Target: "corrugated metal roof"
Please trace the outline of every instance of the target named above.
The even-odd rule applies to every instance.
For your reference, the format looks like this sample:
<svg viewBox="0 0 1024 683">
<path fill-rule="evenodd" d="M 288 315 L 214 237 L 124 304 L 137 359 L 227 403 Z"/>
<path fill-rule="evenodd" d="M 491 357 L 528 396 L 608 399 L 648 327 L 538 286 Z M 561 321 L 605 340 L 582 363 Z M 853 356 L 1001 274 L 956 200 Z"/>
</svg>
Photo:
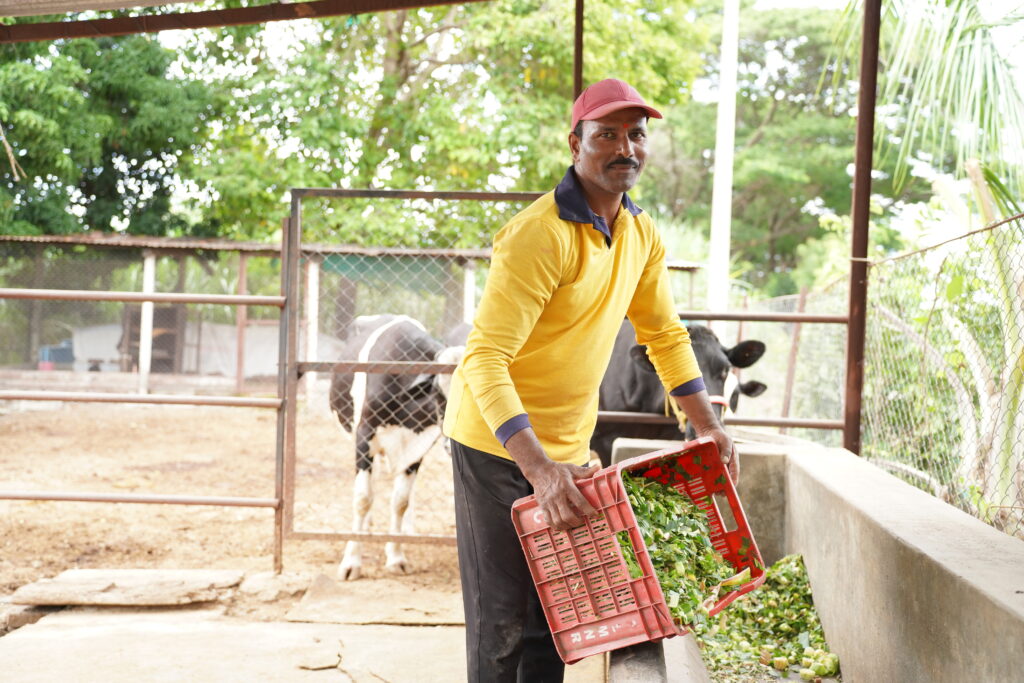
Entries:
<svg viewBox="0 0 1024 683">
<path fill-rule="evenodd" d="M 280 255 L 280 245 L 276 244 L 215 239 L 152 237 L 89 232 L 75 235 L 0 235 L 0 242 L 83 245 L 112 248 L 152 249 L 158 251 L 231 251 L 272 256 Z M 412 256 L 442 258 L 461 258 L 490 259 L 491 249 L 468 249 L 373 247 L 311 243 L 302 245 L 301 251 L 306 254 L 348 254 L 370 256 Z M 703 264 L 671 258 L 665 262 L 668 269 L 692 272 L 703 268 Z"/>
</svg>

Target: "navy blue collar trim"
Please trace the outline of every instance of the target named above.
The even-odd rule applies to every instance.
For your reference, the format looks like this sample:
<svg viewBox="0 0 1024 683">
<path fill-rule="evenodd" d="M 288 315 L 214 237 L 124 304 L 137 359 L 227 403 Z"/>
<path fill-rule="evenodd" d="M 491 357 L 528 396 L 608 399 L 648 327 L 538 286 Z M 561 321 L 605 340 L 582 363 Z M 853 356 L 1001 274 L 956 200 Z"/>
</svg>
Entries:
<svg viewBox="0 0 1024 683">
<path fill-rule="evenodd" d="M 588 205 L 584 194 L 574 171 L 574 167 L 570 166 L 562 180 L 555 189 L 555 201 L 559 209 L 559 217 L 563 220 L 591 225 L 605 236 L 607 244 L 611 244 L 611 231 L 604 218 L 595 215 Z M 623 194 L 623 205 L 634 217 L 640 214 L 643 210 L 630 199 L 628 194 Z"/>
</svg>

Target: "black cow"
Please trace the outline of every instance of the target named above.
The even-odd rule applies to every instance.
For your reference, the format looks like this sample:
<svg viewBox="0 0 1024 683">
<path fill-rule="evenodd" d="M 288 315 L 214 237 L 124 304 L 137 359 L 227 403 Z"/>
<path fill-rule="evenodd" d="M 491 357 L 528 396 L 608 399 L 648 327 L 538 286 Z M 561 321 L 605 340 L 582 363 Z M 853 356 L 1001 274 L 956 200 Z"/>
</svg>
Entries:
<svg viewBox="0 0 1024 683">
<path fill-rule="evenodd" d="M 636 344 L 635 332 L 629 321 L 625 319 L 616 338 L 610 363 L 600 386 L 599 409 L 605 411 L 664 413 L 666 408 L 666 393 L 647 355 L 645 346 Z M 716 414 L 720 417 L 724 405 L 736 410 L 740 393 L 752 397 L 762 394 L 766 388 L 764 384 L 754 381 L 738 383 L 731 369 L 749 367 L 761 358 L 766 348 L 762 341 L 746 340 L 731 348 L 725 348 L 711 330 L 702 325 L 690 325 L 688 329 L 695 354 Z M 618 437 L 654 439 L 678 439 L 683 435 L 675 425 L 640 424 L 604 422 L 598 423 L 591 440 L 591 449 L 596 452 L 604 466 L 610 465 L 613 440 Z M 693 428 L 689 425 L 685 438 L 694 438 Z"/>
<path fill-rule="evenodd" d="M 424 456 L 441 437 L 440 425 L 451 375 L 338 372 L 332 376 L 329 398 L 330 406 L 342 425 L 354 437 L 357 471 L 354 488 L 353 531 L 368 532 L 373 494 L 371 473 L 375 457 L 382 454 L 388 459 L 395 476 L 391 504 L 390 534 L 403 533 L 413 484 Z M 347 360 L 432 362 L 457 363 L 465 347 L 446 347 L 429 335 L 418 321 L 405 316 L 381 315 L 358 318 L 346 339 L 343 357 Z M 346 580 L 359 578 L 361 571 L 361 542 L 349 541 L 338 569 L 339 577 Z M 386 569 L 401 574 L 408 570 L 408 563 L 398 543 L 388 542 L 385 547 Z"/>
</svg>

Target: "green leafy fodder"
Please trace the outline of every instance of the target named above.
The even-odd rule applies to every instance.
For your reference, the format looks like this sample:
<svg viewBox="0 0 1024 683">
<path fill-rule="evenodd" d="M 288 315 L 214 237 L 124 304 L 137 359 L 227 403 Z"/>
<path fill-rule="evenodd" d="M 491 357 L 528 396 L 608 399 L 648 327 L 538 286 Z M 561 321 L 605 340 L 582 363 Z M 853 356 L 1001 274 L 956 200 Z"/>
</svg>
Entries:
<svg viewBox="0 0 1024 683">
<path fill-rule="evenodd" d="M 735 589 L 750 579 L 748 571 L 738 574 L 711 545 L 709 525 L 706 514 L 686 496 L 670 486 L 641 476 L 623 472 L 622 477 L 626 493 L 636 517 L 638 528 L 674 621 L 696 629 L 708 621 L 708 604 L 713 602 L 719 591 Z M 634 550 L 625 532 L 620 532 L 618 538 L 632 579 L 643 575 Z"/>
<path fill-rule="evenodd" d="M 696 633 L 704 660 L 716 681 L 741 681 L 758 680 L 770 671 L 785 672 L 792 670 L 807 680 L 836 675 L 840 669 L 838 656 L 830 652 L 814 605 L 806 570 L 801 555 L 788 555 L 767 569 L 765 583 L 756 591 L 740 597 L 708 627 Z"/>
</svg>

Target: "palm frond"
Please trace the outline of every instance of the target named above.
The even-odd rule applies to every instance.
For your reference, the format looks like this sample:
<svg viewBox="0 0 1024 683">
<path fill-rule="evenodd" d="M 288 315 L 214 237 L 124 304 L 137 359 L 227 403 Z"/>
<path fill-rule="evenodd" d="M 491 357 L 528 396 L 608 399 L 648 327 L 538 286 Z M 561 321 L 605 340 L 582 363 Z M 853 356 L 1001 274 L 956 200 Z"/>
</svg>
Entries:
<svg viewBox="0 0 1024 683">
<path fill-rule="evenodd" d="M 1015 13 L 995 22 L 986 21 L 979 10 L 979 0 L 894 0 L 884 5 L 881 41 L 878 106 L 897 105 L 903 114 L 894 126 L 876 126 L 876 146 L 880 158 L 895 155 L 894 187 L 898 191 L 908 179 L 911 159 L 928 154 L 940 168 L 951 154 L 961 172 L 964 161 L 977 157 L 1001 174 L 1012 187 L 1018 187 L 1024 179 L 1018 154 L 1024 137 L 1024 96 L 1010 66 L 1000 51 L 993 29 L 998 26 L 1024 25 L 1024 14 Z M 847 7 L 835 38 L 835 59 L 840 60 L 851 58 L 851 42 L 856 41 L 861 21 L 860 2 L 852 1 Z"/>
</svg>

